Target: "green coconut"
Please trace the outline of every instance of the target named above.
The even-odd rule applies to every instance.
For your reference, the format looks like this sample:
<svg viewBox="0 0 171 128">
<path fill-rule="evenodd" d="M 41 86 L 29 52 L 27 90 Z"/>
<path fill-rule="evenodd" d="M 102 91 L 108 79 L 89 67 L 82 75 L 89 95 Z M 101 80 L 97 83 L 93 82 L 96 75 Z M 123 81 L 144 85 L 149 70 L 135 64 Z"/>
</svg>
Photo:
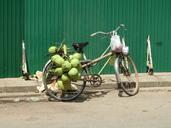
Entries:
<svg viewBox="0 0 171 128">
<path fill-rule="evenodd" d="M 59 55 L 53 55 L 51 58 L 52 62 L 53 62 L 57 59 L 62 57 Z"/>
<path fill-rule="evenodd" d="M 54 62 L 56 65 L 56 66 L 61 67 L 64 62 L 64 59 L 61 57 L 59 57 L 55 59 Z"/>
<path fill-rule="evenodd" d="M 70 79 L 68 75 L 67 74 L 63 74 L 61 77 L 62 82 L 66 84 L 69 84 L 70 83 Z"/>
<path fill-rule="evenodd" d="M 51 46 L 50 48 L 49 46 L 48 52 L 51 54 L 55 54 L 57 51 L 57 47 L 55 46 Z"/>
<path fill-rule="evenodd" d="M 71 83 L 70 82 L 68 83 L 62 83 L 64 82 L 60 79 L 59 79 L 56 84 L 56 86 L 58 89 L 65 90 L 71 90 Z"/>
<path fill-rule="evenodd" d="M 76 79 L 79 72 L 78 73 L 78 69 L 74 68 L 72 68 L 68 73 L 69 77 L 72 79 Z"/>
<path fill-rule="evenodd" d="M 77 53 L 77 52 L 73 54 L 72 58 L 75 58 L 81 60 L 82 58 L 82 54 L 81 53 Z"/>
<path fill-rule="evenodd" d="M 63 65 L 62 63 L 62 68 L 64 72 L 68 72 L 71 68 L 71 63 L 68 61 L 64 61 Z"/>
<path fill-rule="evenodd" d="M 80 63 L 79 59 L 74 58 L 74 59 L 71 60 L 71 65 L 73 68 L 77 68 L 78 67 Z"/>
<path fill-rule="evenodd" d="M 60 76 L 64 73 L 63 72 L 62 68 L 57 68 L 54 70 L 54 74 L 58 76 Z"/>
<path fill-rule="evenodd" d="M 64 90 L 64 85 L 62 81 L 63 80 L 58 80 L 56 84 L 55 84 L 58 89 Z"/>
<path fill-rule="evenodd" d="M 81 79 L 81 74 L 79 72 L 76 76 L 72 77 L 72 81 L 76 81 L 80 79 Z"/>
</svg>

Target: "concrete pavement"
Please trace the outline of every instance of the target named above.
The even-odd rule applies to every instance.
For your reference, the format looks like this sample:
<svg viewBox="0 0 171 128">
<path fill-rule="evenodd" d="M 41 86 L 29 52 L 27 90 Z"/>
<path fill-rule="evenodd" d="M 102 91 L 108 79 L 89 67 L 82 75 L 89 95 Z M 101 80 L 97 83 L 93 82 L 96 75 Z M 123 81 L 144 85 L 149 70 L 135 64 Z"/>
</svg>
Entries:
<svg viewBox="0 0 171 128">
<path fill-rule="evenodd" d="M 25 81 L 24 79 L 20 78 L 4 78 L 0 79 L 0 103 L 10 102 L 13 101 L 41 101 L 48 98 L 43 94 L 39 93 L 35 93 L 37 92 L 37 88 L 35 88 L 41 84 L 41 83 L 36 80 L 29 80 Z M 141 89 L 150 90 L 159 89 L 157 90 L 166 89 L 170 89 L 171 87 L 171 73 L 154 73 L 154 75 L 149 75 L 146 73 L 139 73 L 139 77 L 140 87 Z M 104 81 L 100 87 L 95 88 L 95 87 L 89 89 L 97 90 L 112 89 L 116 86 L 116 80 L 114 75 L 102 75 L 102 78 Z"/>
<path fill-rule="evenodd" d="M 81 99 L 76 101 L 70 102 L 45 102 L 27 103 L 23 102 L 10 104 L 0 104 L 0 120 L 1 128 L 49 128 L 47 127 L 54 128 L 170 128 L 171 126 L 171 91 L 147 92 L 141 92 L 137 95 L 132 97 L 123 97 L 121 98 L 117 96 L 117 91 L 113 90 L 114 91 L 109 91 L 100 95 L 89 95 L 89 97 L 85 99 Z"/>
</svg>

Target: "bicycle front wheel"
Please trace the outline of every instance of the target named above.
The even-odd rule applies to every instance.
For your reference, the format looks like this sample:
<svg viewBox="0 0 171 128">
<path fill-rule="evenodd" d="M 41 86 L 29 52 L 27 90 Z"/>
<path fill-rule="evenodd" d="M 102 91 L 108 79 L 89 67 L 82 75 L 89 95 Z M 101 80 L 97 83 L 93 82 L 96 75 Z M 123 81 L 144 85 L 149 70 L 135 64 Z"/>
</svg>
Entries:
<svg viewBox="0 0 171 128">
<path fill-rule="evenodd" d="M 129 56 L 121 56 L 121 55 L 117 57 L 115 61 L 115 68 L 117 81 L 118 85 L 118 89 L 122 89 L 127 95 L 132 96 L 136 95 L 139 91 L 139 81 L 137 69 L 131 57 Z"/>
<path fill-rule="evenodd" d="M 47 95 L 56 100 L 64 101 L 68 101 L 76 99 L 83 91 L 86 85 L 86 81 L 82 78 L 78 80 L 74 81 L 71 81 L 71 88 L 66 90 L 61 90 L 57 88 L 56 87 L 56 83 L 60 77 L 53 74 L 55 73 L 51 72 L 55 67 L 55 65 L 50 59 L 46 64 L 43 70 L 43 82 Z"/>
</svg>

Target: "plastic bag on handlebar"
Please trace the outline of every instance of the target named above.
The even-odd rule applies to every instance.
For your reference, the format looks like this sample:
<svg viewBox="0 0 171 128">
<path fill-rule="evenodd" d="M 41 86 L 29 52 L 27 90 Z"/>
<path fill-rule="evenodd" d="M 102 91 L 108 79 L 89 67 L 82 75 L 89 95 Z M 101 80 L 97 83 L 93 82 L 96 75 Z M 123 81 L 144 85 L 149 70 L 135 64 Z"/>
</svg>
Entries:
<svg viewBox="0 0 171 128">
<path fill-rule="evenodd" d="M 126 39 L 122 38 L 122 43 L 123 45 L 122 52 L 124 55 L 128 55 L 129 51 L 129 47 L 125 45 L 125 40 Z"/>
<path fill-rule="evenodd" d="M 124 46 L 122 49 L 122 53 L 125 55 L 128 55 L 129 51 L 129 47 L 128 46 Z"/>
<path fill-rule="evenodd" d="M 122 52 L 123 45 L 122 44 L 119 36 L 117 35 L 112 35 L 110 44 L 112 51 L 117 52 Z"/>
</svg>

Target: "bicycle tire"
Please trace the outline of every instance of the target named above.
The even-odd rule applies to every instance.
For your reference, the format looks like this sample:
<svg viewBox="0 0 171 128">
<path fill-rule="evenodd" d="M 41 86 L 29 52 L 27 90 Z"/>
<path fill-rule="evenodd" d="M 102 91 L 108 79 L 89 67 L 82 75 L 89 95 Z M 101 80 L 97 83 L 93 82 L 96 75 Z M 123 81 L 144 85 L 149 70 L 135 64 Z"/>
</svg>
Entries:
<svg viewBox="0 0 171 128">
<path fill-rule="evenodd" d="M 64 101 L 70 101 L 76 99 L 83 91 L 86 85 L 86 81 L 84 79 L 76 80 L 78 81 L 73 81 L 72 80 L 71 85 L 78 89 L 74 90 L 61 90 L 55 91 L 48 86 L 53 83 L 54 79 L 54 76 L 56 81 L 58 78 L 58 76 L 53 75 L 50 71 L 53 67 L 54 64 L 53 63 L 50 59 L 46 64 L 43 70 L 43 84 L 45 88 L 46 92 L 46 93 L 49 97 L 55 99 L 53 100 Z"/>
<path fill-rule="evenodd" d="M 121 55 L 117 57 L 115 61 L 115 67 L 116 77 L 118 85 L 118 88 L 121 88 L 128 96 L 132 96 L 136 95 L 139 91 L 139 79 L 137 70 L 136 66 L 133 61 L 131 57 L 129 56 L 121 56 Z M 121 97 L 121 94 L 120 95 Z"/>
</svg>

